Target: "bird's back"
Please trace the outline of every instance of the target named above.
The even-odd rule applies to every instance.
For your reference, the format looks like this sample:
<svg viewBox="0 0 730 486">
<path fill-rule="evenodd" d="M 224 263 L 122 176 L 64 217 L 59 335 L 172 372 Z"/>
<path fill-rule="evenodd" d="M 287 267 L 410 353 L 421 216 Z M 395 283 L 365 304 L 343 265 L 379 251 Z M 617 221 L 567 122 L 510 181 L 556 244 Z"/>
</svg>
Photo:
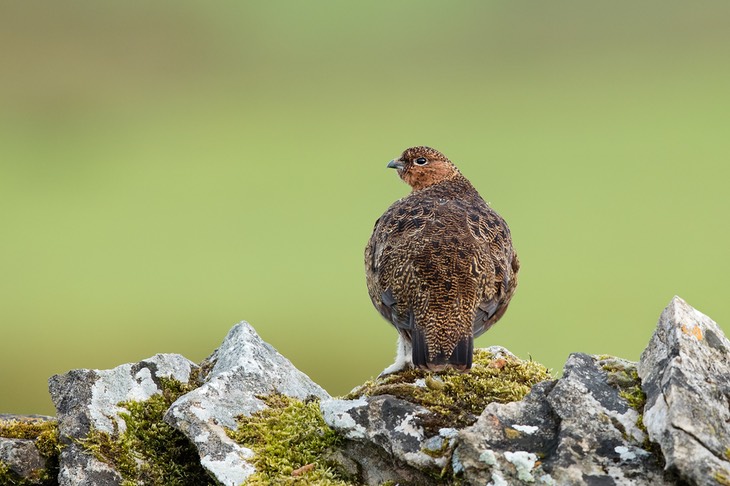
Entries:
<svg viewBox="0 0 730 486">
<path fill-rule="evenodd" d="M 471 365 L 473 339 L 494 324 L 504 312 L 514 291 L 519 264 L 512 247 L 509 229 L 503 219 L 485 203 L 471 184 L 460 174 L 453 178 L 414 192 L 393 204 L 376 223 L 365 253 L 368 290 L 374 305 L 413 345 L 413 365 L 437 370 L 446 365 L 468 370 Z"/>
</svg>

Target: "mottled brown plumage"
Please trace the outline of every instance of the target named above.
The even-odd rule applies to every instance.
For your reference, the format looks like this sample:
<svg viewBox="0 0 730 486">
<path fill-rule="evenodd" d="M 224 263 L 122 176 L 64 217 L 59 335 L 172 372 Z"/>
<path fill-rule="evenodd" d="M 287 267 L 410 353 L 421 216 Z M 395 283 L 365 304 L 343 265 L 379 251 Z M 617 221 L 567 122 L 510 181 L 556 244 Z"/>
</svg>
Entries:
<svg viewBox="0 0 730 486">
<path fill-rule="evenodd" d="M 502 218 L 484 202 L 476 190 L 449 159 L 437 150 L 427 147 L 411 147 L 387 166 L 397 169 L 400 177 L 414 189 L 408 196 L 397 201 L 376 221 L 373 233 L 364 252 L 368 290 L 374 306 L 399 332 L 399 348 L 395 363 L 382 373 L 389 373 L 410 365 L 420 368 L 438 370 L 448 366 L 463 370 L 471 368 L 474 338 L 488 329 L 502 317 L 515 290 L 519 263 L 512 244 L 509 228 Z"/>
</svg>

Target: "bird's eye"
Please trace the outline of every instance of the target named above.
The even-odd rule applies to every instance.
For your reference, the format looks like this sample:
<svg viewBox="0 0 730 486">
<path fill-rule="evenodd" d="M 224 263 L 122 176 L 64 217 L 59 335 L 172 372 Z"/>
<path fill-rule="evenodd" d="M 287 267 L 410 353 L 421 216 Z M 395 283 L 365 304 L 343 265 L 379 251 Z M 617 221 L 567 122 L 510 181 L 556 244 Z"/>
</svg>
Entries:
<svg viewBox="0 0 730 486">
<path fill-rule="evenodd" d="M 418 165 L 424 165 L 427 163 L 427 159 L 424 157 L 420 157 L 416 159 L 415 160 L 414 162 Z"/>
</svg>

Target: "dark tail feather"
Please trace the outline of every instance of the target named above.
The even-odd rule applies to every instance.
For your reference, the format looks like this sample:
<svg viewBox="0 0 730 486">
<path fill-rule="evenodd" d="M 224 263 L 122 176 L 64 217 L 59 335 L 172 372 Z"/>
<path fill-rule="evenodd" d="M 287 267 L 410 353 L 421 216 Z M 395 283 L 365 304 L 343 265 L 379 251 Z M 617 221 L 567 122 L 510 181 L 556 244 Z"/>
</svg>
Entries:
<svg viewBox="0 0 730 486">
<path fill-rule="evenodd" d="M 452 353 L 449 357 L 440 352 L 433 360 L 429 359 L 428 345 L 423 332 L 418 326 L 414 326 L 412 333 L 412 358 L 414 367 L 422 369 L 428 369 L 434 371 L 439 371 L 448 367 L 452 367 L 459 370 L 468 370 L 472 367 L 473 349 L 473 336 L 466 336 L 460 339 Z"/>
<path fill-rule="evenodd" d="M 414 367 L 424 369 L 426 369 L 428 365 L 428 347 L 424 332 L 417 326 L 413 326 L 412 331 L 412 358 Z"/>
<path fill-rule="evenodd" d="M 447 361 L 448 364 L 459 370 L 468 370 L 472 367 L 473 349 L 473 337 L 470 335 L 460 339 L 451 355 Z"/>
</svg>

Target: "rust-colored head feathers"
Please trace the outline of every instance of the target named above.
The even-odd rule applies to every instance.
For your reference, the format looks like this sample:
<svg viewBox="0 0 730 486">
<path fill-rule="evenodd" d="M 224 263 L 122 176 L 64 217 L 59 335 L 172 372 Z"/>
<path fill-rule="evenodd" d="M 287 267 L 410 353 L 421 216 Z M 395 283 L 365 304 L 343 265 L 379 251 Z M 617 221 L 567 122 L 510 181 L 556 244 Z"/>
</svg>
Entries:
<svg viewBox="0 0 730 486">
<path fill-rule="evenodd" d="M 415 192 L 437 183 L 453 178 L 460 174 L 457 168 L 447 157 L 437 150 L 424 146 L 418 146 L 406 149 L 399 158 L 392 160 L 388 165 L 388 167 L 397 169 L 401 178 L 412 187 Z"/>
<path fill-rule="evenodd" d="M 509 229 L 503 219 L 487 205 L 476 190 L 447 157 L 435 149 L 420 146 L 406 149 L 401 156 L 389 163 L 387 167 L 396 168 L 401 178 L 414 189 L 408 196 L 397 201 L 378 219 L 365 251 L 365 261 L 368 291 L 375 308 L 399 331 L 399 345 L 395 363 L 382 373 L 387 374 L 409 366 L 437 371 L 446 367 L 467 370 L 472 366 L 473 339 L 497 322 L 505 312 L 516 287 L 519 262 L 513 248 Z"/>
</svg>

